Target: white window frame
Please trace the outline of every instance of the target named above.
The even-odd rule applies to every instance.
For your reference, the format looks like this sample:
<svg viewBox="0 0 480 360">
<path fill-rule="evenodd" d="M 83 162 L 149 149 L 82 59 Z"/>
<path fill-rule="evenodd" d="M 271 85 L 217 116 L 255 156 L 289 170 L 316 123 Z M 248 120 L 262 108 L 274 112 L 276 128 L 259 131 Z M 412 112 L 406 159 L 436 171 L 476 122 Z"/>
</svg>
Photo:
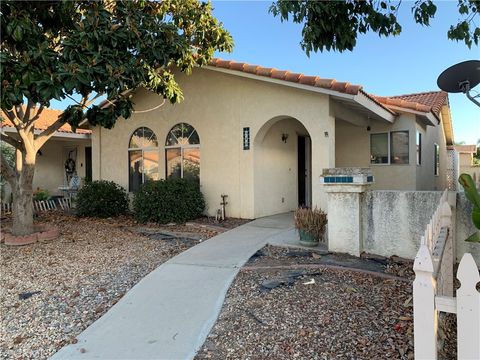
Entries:
<svg viewBox="0 0 480 360">
<path fill-rule="evenodd" d="M 423 155 L 422 157 L 423 149 L 423 133 L 418 130 L 416 130 L 416 136 L 415 140 L 416 150 L 415 152 L 416 156 L 416 164 L 417 166 L 421 166 L 422 165 Z M 418 143 L 417 143 L 418 139 L 420 140 L 418 145 Z M 417 146 L 419 146 L 418 150 L 417 147 Z"/>
<path fill-rule="evenodd" d="M 392 165 L 399 166 L 406 166 L 410 165 L 410 158 L 411 160 L 410 151 L 410 130 L 391 130 L 393 131 L 388 131 L 371 133 L 369 138 L 370 144 L 369 148 L 370 150 L 370 158 L 371 156 L 371 135 L 376 135 L 387 134 L 388 158 L 388 162 L 386 163 L 372 163 L 370 160 L 370 165 L 377 166 L 388 166 Z M 409 160 L 408 163 L 404 164 L 392 164 L 391 161 L 391 133 L 395 133 L 396 132 L 407 132 L 408 134 L 408 156 Z"/>
<path fill-rule="evenodd" d="M 440 148 L 438 144 L 436 143 L 434 143 L 434 176 L 436 176 L 436 177 L 440 176 Z M 437 163 L 437 157 L 438 159 L 438 166 Z"/>
</svg>

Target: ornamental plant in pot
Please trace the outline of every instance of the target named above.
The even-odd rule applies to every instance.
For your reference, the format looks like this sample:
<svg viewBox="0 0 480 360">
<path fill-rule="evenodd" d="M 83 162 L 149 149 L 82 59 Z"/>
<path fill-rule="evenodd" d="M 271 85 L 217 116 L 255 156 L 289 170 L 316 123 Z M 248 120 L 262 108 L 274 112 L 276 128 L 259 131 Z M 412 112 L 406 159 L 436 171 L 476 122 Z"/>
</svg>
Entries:
<svg viewBox="0 0 480 360">
<path fill-rule="evenodd" d="M 300 237 L 300 244 L 305 246 L 309 246 L 313 247 L 318 245 L 319 241 L 323 240 L 325 233 L 327 222 L 327 216 L 325 212 L 317 208 L 313 209 L 300 207 L 295 211 L 294 218 L 295 226 L 299 233 Z"/>
</svg>

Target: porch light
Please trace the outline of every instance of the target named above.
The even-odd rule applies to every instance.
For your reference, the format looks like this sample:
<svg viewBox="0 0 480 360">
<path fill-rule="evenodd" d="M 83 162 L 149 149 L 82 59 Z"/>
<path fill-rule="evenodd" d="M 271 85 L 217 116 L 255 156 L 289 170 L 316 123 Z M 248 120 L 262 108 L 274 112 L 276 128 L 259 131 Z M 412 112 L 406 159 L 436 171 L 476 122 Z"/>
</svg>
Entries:
<svg viewBox="0 0 480 360">
<path fill-rule="evenodd" d="M 287 143 L 287 140 L 289 136 L 287 133 L 282 133 L 282 135 L 281 140 L 285 143 Z"/>
</svg>

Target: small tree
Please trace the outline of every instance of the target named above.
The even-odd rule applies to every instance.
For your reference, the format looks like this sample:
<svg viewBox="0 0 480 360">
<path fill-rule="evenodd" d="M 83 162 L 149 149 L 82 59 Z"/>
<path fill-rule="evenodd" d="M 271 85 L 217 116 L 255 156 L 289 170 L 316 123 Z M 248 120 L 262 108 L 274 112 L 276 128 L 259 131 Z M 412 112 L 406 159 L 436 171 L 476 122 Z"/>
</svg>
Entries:
<svg viewBox="0 0 480 360">
<path fill-rule="evenodd" d="M 1 133 L 1 139 L 16 148 L 16 167 L 10 167 L 2 153 L 1 174 L 12 186 L 14 219 L 12 232 L 17 235 L 30 234 L 33 230 L 32 184 L 37 152 L 62 125 L 68 123 L 74 131 L 85 119 L 92 125 L 112 128 L 118 117 L 130 118 L 132 111 L 131 91 L 141 86 L 161 95 L 173 103 L 182 100 L 182 93 L 174 77 L 174 68 L 189 74 L 193 67 L 207 64 L 215 50 L 230 51 L 232 47 L 231 36 L 213 16 L 211 5 L 193 0 L 165 0 L 159 1 L 137 0 L 122 1 L 104 0 L 100 1 L 4 1 L 0 3 L 1 43 L 0 62 L 1 80 L 1 110 L 16 129 L 16 137 Z M 75 104 L 67 107 L 54 123 L 38 135 L 34 133 L 35 124 L 52 99 L 61 100 L 66 98 L 75 99 Z M 93 104 L 100 97 L 106 98 L 111 106 L 103 107 Z"/>
<path fill-rule="evenodd" d="M 356 44 L 358 34 L 364 34 L 370 31 L 374 32 L 381 36 L 395 36 L 401 33 L 402 27 L 398 21 L 397 14 L 403 1 L 379 0 L 368 0 L 356 1 L 352 0 L 330 1 L 288 0 L 279 0 L 271 5 L 270 12 L 275 16 L 279 16 L 282 21 L 288 21 L 290 16 L 294 22 L 303 24 L 301 47 L 308 55 L 312 52 L 327 50 L 341 51 L 348 50 L 352 51 Z M 480 27 L 475 25 L 474 19 L 480 11 L 480 0 L 458 0 L 458 10 L 460 19 L 457 24 L 451 25 L 446 35 L 450 40 L 462 41 L 470 48 L 473 44 L 478 45 L 480 37 Z M 411 9 L 415 22 L 424 26 L 429 26 L 431 19 L 435 16 L 437 8 L 432 0 L 417 0 L 412 2 Z"/>
</svg>

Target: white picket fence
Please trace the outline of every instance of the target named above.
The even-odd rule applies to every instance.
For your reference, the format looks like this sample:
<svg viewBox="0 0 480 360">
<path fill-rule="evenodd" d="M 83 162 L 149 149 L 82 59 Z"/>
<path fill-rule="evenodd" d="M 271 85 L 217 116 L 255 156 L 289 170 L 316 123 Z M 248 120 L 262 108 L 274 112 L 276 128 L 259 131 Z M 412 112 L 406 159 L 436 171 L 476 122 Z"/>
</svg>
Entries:
<svg viewBox="0 0 480 360">
<path fill-rule="evenodd" d="M 426 229 L 425 234 L 421 239 L 421 245 L 414 262 L 415 279 L 413 285 L 414 325 L 414 345 L 415 359 L 437 359 L 438 347 L 437 335 L 438 331 L 438 317 L 440 312 L 449 313 L 455 313 L 457 318 L 457 351 L 458 359 L 480 359 L 480 294 L 476 289 L 476 285 L 480 280 L 478 268 L 471 254 L 467 253 L 463 256 L 456 275 L 461 284 L 454 297 L 453 266 L 455 262 L 452 213 L 448 200 L 448 194 L 446 190 L 441 197 L 439 205 Z"/>
<path fill-rule="evenodd" d="M 59 198 L 54 200 L 36 201 L 33 202 L 34 210 L 38 212 L 42 211 L 55 210 L 59 209 L 63 210 L 67 210 L 71 208 L 72 203 L 70 198 Z M 1 203 L 1 209 L 3 214 L 13 213 L 13 203 Z"/>
</svg>

